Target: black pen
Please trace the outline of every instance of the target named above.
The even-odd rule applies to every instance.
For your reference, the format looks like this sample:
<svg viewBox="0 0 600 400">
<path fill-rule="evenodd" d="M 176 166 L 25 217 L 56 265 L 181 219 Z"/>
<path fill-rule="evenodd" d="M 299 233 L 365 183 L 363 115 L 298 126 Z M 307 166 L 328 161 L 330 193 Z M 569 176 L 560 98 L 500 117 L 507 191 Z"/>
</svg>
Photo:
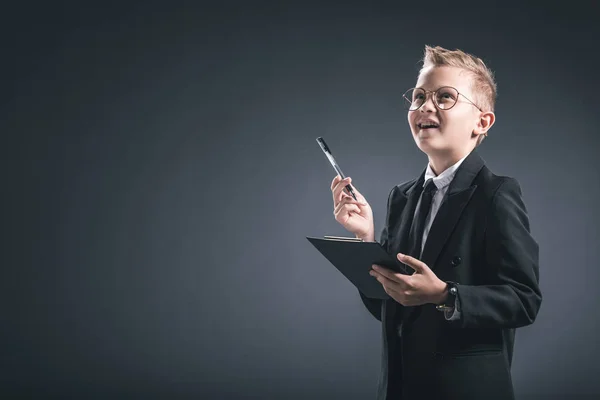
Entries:
<svg viewBox="0 0 600 400">
<path fill-rule="evenodd" d="M 339 174 L 342 179 L 345 179 L 345 176 L 336 162 L 329 148 L 322 137 L 319 137 L 316 139 L 319 144 L 321 148 L 329 160 L 335 171 Z M 351 194 L 354 200 L 358 201 L 356 196 L 350 184 L 345 186 L 347 191 Z"/>
</svg>

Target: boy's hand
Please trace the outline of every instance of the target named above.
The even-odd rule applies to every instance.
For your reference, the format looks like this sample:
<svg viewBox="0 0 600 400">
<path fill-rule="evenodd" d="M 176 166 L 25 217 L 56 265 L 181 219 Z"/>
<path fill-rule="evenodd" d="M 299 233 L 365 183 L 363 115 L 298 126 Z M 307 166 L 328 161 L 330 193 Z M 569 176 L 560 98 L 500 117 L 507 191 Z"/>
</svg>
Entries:
<svg viewBox="0 0 600 400">
<path fill-rule="evenodd" d="M 342 180 L 338 174 L 333 180 L 331 184 L 331 188 L 333 199 L 334 214 L 336 221 L 342 225 L 345 229 L 366 241 L 374 241 L 374 230 L 373 213 L 371 208 L 362 194 L 352 185 L 354 191 L 357 198 L 355 201 L 352 196 L 344 192 L 346 185 L 350 184 L 352 180 L 348 177 Z"/>
<path fill-rule="evenodd" d="M 386 293 L 399 303 L 405 306 L 416 306 L 429 303 L 440 304 L 444 302 L 447 295 L 447 284 L 438 278 L 426 264 L 412 257 L 399 253 L 396 258 L 416 271 L 411 275 L 406 275 L 394 272 L 390 270 L 377 265 L 372 266 L 373 270 L 368 273 L 373 276 L 382 284 Z"/>
</svg>

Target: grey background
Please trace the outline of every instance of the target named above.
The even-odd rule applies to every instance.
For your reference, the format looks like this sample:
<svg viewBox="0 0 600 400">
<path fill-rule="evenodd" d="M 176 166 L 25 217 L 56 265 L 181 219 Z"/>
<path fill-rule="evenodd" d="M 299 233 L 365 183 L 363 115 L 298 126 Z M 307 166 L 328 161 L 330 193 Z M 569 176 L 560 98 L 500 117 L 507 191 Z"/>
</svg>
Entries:
<svg viewBox="0 0 600 400">
<path fill-rule="evenodd" d="M 2 50 L 3 224 L 0 384 L 1 397 L 46 398 L 373 399 L 379 370 L 380 326 L 363 307 L 353 287 L 306 241 L 305 236 L 347 234 L 333 219 L 329 186 L 334 173 L 314 139 L 323 135 L 343 169 L 372 204 L 379 232 L 390 187 L 417 176 L 427 164 L 426 156 L 414 145 L 401 103 L 401 92 L 415 84 L 424 44 L 463 49 L 482 57 L 495 72 L 499 87 L 497 122 L 479 151 L 494 173 L 516 177 L 521 183 L 534 235 L 540 245 L 541 285 L 545 297 L 536 323 L 517 332 L 513 374 L 518 399 L 591 398 L 600 395 L 598 329 L 599 281 L 598 89 L 597 68 L 598 10 L 578 4 L 539 7 L 483 2 L 458 8 L 454 2 L 430 3 L 371 2 L 319 5 L 302 2 L 144 3 L 52 4 L 38 3 L 7 7 L 2 14 Z"/>
</svg>

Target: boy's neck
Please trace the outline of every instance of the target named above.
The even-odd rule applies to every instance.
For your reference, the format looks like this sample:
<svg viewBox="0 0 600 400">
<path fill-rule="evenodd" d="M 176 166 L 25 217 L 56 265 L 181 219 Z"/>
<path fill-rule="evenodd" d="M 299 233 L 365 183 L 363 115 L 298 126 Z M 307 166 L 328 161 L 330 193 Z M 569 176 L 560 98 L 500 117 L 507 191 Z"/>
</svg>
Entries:
<svg viewBox="0 0 600 400">
<path fill-rule="evenodd" d="M 475 149 L 471 149 L 466 151 L 460 152 L 448 153 L 436 155 L 428 155 L 429 160 L 429 164 L 435 175 L 438 176 L 446 170 L 455 164 L 460 160 L 469 154 L 469 153 Z"/>
</svg>

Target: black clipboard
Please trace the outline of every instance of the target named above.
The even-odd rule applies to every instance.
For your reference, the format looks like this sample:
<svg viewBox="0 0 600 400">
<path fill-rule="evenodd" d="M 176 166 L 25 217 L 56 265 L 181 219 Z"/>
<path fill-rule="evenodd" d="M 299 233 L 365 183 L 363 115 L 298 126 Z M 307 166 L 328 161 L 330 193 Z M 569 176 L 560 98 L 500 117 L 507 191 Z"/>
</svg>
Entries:
<svg viewBox="0 0 600 400">
<path fill-rule="evenodd" d="M 368 298 L 381 299 L 390 299 L 389 295 L 384 291 L 383 287 L 374 277 L 369 274 L 372 264 L 377 264 L 396 272 L 407 274 L 406 267 L 393 256 L 388 253 L 378 242 L 365 242 L 360 239 L 330 236 L 325 236 L 324 238 L 310 237 L 306 237 L 311 244 L 359 290 L 363 294 Z"/>
</svg>

